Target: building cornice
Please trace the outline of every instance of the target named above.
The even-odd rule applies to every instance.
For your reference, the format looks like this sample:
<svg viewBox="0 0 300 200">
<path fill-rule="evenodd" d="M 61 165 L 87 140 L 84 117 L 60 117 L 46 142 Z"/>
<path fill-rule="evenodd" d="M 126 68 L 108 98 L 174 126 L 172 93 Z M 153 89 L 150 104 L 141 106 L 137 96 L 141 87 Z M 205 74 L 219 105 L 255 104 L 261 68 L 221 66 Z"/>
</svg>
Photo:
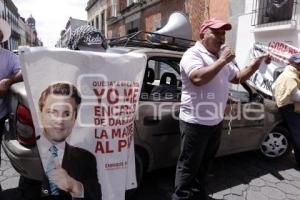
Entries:
<svg viewBox="0 0 300 200">
<path fill-rule="evenodd" d="M 87 11 L 89 11 L 94 5 L 98 0 L 89 0 L 85 9 Z"/>
</svg>

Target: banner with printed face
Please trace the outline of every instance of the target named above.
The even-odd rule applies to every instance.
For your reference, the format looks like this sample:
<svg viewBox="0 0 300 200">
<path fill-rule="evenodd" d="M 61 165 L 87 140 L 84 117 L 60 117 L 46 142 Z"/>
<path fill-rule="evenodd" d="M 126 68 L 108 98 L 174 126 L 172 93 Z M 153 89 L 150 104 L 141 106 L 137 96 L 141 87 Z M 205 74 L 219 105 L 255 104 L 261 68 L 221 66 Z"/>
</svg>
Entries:
<svg viewBox="0 0 300 200">
<path fill-rule="evenodd" d="M 264 61 L 260 67 L 251 77 L 248 81 L 250 84 L 257 88 L 264 93 L 268 95 L 272 96 L 271 86 L 274 81 L 286 65 L 288 65 L 288 60 L 291 55 L 300 52 L 298 48 L 284 42 L 272 41 L 268 43 L 257 42 L 253 44 L 253 48 L 250 50 L 248 63 L 254 58 L 262 55 L 269 54 L 271 57 L 271 63 L 267 65 Z"/>
<path fill-rule="evenodd" d="M 145 56 L 131 53 L 123 55 L 110 53 L 100 53 L 73 51 L 61 49 L 29 48 L 20 48 L 20 57 L 23 75 L 30 108 L 35 128 L 35 132 L 37 139 L 37 145 L 44 170 L 43 189 L 45 195 L 62 195 L 71 198 L 80 198 L 110 200 L 125 200 L 125 190 L 137 187 L 135 172 L 134 141 L 134 120 L 137 107 L 146 64 Z"/>
</svg>

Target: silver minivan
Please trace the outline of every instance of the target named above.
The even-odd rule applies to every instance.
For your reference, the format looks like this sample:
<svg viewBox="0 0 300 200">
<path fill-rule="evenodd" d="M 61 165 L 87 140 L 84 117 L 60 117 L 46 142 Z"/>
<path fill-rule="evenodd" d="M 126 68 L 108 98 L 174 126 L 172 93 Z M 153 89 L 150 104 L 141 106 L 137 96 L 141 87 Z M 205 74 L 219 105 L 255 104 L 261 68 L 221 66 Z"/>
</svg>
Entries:
<svg viewBox="0 0 300 200">
<path fill-rule="evenodd" d="M 138 182 L 142 179 L 143 173 L 157 169 L 175 165 L 179 154 L 180 144 L 179 122 L 178 117 L 180 105 L 181 91 L 181 85 L 179 65 L 183 52 L 172 49 L 167 49 L 143 47 L 113 47 L 107 51 L 123 54 L 133 52 L 145 55 L 148 61 L 145 67 L 145 74 L 135 124 L 134 141 L 135 145 L 136 167 Z M 218 156 L 253 150 L 259 150 L 260 153 L 267 158 L 279 158 L 289 153 L 292 147 L 289 133 L 280 115 L 272 98 L 259 93 L 255 88 L 246 83 L 242 85 L 231 86 L 226 112 L 221 145 L 218 152 Z M 12 85 L 9 96 L 9 118 L 6 122 L 7 131 L 3 136 L 2 146 L 16 171 L 21 174 L 20 184 L 28 183 L 32 184 L 41 180 L 43 176 L 43 170 L 35 141 L 36 140 L 25 88 L 23 82 Z"/>
</svg>

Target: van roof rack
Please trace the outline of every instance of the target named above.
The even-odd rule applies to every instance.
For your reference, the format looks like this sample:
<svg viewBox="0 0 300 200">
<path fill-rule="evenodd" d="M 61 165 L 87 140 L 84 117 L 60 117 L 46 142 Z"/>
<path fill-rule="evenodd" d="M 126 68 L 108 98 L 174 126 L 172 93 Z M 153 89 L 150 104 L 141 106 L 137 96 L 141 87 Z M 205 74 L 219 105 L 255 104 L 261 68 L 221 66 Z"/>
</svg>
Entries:
<svg viewBox="0 0 300 200">
<path fill-rule="evenodd" d="M 110 47 L 118 46 L 135 47 L 136 47 L 159 48 L 164 49 L 180 51 L 185 51 L 195 43 L 195 41 L 173 36 L 165 35 L 152 32 L 140 31 L 139 31 L 120 37 L 107 39 Z"/>
</svg>

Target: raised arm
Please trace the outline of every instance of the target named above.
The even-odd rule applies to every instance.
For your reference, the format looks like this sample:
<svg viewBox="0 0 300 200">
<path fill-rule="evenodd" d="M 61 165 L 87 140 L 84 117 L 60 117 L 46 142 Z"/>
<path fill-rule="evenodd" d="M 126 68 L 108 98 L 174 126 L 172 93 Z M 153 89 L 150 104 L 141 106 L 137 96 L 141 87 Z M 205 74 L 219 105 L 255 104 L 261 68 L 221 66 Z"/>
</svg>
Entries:
<svg viewBox="0 0 300 200">
<path fill-rule="evenodd" d="M 250 65 L 244 68 L 239 72 L 237 74 L 231 82 L 236 84 L 241 83 L 247 80 L 259 67 L 262 62 L 262 61 L 266 60 L 266 62 L 268 62 L 270 61 L 270 57 L 269 55 L 265 55 L 256 58 L 252 61 Z"/>
<path fill-rule="evenodd" d="M 212 64 L 206 67 L 200 68 L 196 70 L 193 71 L 190 75 L 190 79 L 194 85 L 199 86 L 203 85 L 207 83 L 212 80 L 225 65 L 230 62 L 235 58 L 235 55 L 233 51 L 228 47 L 226 47 L 226 48 L 218 59 Z"/>
</svg>

